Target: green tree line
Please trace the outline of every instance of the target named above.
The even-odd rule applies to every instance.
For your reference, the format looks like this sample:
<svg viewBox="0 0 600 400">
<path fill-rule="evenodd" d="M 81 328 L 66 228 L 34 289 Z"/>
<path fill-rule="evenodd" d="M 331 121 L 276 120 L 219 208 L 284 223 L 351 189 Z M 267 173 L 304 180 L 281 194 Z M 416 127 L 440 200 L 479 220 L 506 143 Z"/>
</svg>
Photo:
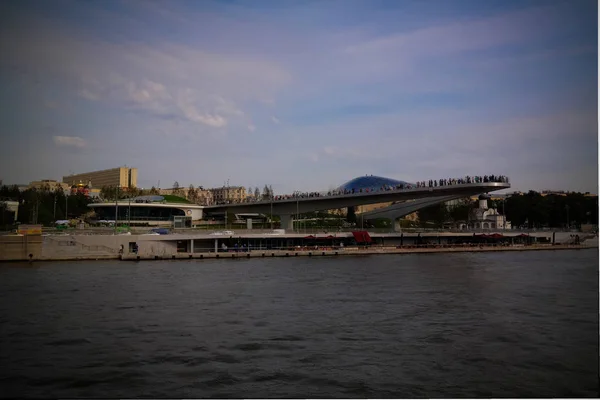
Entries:
<svg viewBox="0 0 600 400">
<path fill-rule="evenodd" d="M 91 211 L 88 204 L 92 201 L 83 194 L 71 195 L 67 196 L 62 189 L 52 190 L 48 188 L 36 189 L 33 188 L 22 191 L 19 190 L 17 186 L 5 186 L 0 186 L 0 202 L 7 200 L 15 201 L 19 202 L 17 221 L 7 220 L 5 212 L 5 206 L 2 207 L 2 217 L 4 217 L 3 225 L 10 225 L 17 222 L 24 224 L 33 224 L 35 223 L 50 226 L 54 224 L 56 220 L 73 219 L 80 218 Z M 12 218 L 13 213 L 9 213 L 11 217 Z"/>
<path fill-rule="evenodd" d="M 570 226 L 579 227 L 583 224 L 598 224 L 598 196 L 587 196 L 582 193 L 569 193 L 564 196 L 556 195 L 549 195 L 543 196 L 539 193 L 534 191 L 530 191 L 526 194 L 520 195 L 514 195 L 508 198 L 505 203 L 505 207 L 507 218 L 511 222 L 513 226 L 542 227 L 559 228 L 566 227 L 568 223 Z"/>
<path fill-rule="evenodd" d="M 530 191 L 521 195 L 513 195 L 504 200 L 488 200 L 488 207 L 497 209 L 499 213 L 506 216 L 513 226 L 523 226 L 529 228 L 564 228 L 568 226 L 579 227 L 583 224 L 598 224 L 598 196 L 587 196 L 582 193 L 568 193 L 564 196 L 556 194 L 543 195 L 538 192 Z M 438 226 L 449 223 L 467 220 L 471 210 L 478 207 L 479 201 L 467 198 L 460 201 L 458 205 L 448 207 L 443 203 L 424 208 L 417 212 L 421 223 L 429 222 Z"/>
</svg>

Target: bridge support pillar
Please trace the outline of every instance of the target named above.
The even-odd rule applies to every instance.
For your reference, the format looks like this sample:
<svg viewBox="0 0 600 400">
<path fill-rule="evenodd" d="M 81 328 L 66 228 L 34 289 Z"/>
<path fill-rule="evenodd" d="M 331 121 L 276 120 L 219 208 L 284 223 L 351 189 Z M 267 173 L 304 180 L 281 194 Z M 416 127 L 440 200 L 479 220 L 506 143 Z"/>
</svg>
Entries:
<svg viewBox="0 0 600 400">
<path fill-rule="evenodd" d="M 281 228 L 287 230 L 293 231 L 293 220 L 291 215 L 280 215 L 281 224 Z"/>
<path fill-rule="evenodd" d="M 402 232 L 401 221 L 400 223 L 400 218 L 395 218 L 397 219 L 393 219 L 393 224 L 394 228 L 392 229 L 396 232 Z"/>
</svg>

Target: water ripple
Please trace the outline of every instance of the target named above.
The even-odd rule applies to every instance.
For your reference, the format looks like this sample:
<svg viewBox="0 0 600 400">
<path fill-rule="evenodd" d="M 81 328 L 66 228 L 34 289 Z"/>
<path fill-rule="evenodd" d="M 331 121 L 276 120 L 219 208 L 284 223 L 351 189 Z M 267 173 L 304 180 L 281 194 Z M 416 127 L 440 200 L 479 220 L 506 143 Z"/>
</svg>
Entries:
<svg viewBox="0 0 600 400">
<path fill-rule="evenodd" d="M 83 344 L 92 343 L 89 339 L 85 338 L 74 338 L 72 339 L 66 339 L 51 341 L 46 343 L 46 345 L 51 346 L 74 346 Z"/>
<path fill-rule="evenodd" d="M 0 378 L 0 388 L 5 397 L 116 398 L 149 397 L 202 398 L 294 397 L 298 398 L 503 397 L 595 397 L 598 392 L 598 253 L 592 250 L 574 252 L 422 255 L 388 256 L 335 259 L 290 259 L 208 260 L 188 262 L 141 262 L 127 265 L 119 262 L 45 263 L 37 269 L 0 268 Z"/>
</svg>

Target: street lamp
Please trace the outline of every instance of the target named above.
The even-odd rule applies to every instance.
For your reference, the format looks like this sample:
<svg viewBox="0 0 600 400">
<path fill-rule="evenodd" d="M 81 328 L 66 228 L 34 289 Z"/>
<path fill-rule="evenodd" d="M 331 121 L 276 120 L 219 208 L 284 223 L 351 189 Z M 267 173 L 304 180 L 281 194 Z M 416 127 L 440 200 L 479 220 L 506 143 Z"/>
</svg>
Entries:
<svg viewBox="0 0 600 400">
<path fill-rule="evenodd" d="M 115 200 L 115 216 L 114 229 L 116 235 L 117 230 L 118 212 L 118 196 L 119 188 L 117 185 L 116 189 Z"/>
<path fill-rule="evenodd" d="M 502 200 L 503 210 L 503 229 L 506 230 L 506 224 L 507 218 L 505 212 L 505 202 L 506 198 L 504 196 Z"/>
<path fill-rule="evenodd" d="M 228 179 L 226 184 L 225 193 L 225 204 L 227 205 L 229 202 L 229 179 Z M 228 215 L 228 210 L 226 207 L 225 214 L 225 229 L 227 229 L 227 224 L 228 218 L 227 213 Z"/>
<path fill-rule="evenodd" d="M 270 219 L 271 231 L 273 228 L 273 199 L 271 195 L 270 197 Z"/>
</svg>

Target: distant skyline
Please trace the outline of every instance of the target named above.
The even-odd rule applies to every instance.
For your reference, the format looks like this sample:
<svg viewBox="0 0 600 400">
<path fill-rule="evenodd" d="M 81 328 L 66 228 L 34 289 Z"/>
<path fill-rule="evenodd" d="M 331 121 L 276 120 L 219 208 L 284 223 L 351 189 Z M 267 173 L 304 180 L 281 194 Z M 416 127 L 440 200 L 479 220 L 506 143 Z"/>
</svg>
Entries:
<svg viewBox="0 0 600 400">
<path fill-rule="evenodd" d="M 38 179 L 59 179 L 66 175 L 125 166 L 138 168 L 138 186 L 170 185 L 217 187 L 228 181 L 231 186 L 272 186 L 276 193 L 328 190 L 358 176 L 372 174 L 409 182 L 489 173 L 510 176 L 513 190 L 562 190 L 598 193 L 598 10 L 597 1 L 505 0 L 290 0 L 156 1 L 152 0 L 92 1 L 57 0 L 0 2 L 0 179 L 6 184 L 25 184 Z"/>
</svg>

